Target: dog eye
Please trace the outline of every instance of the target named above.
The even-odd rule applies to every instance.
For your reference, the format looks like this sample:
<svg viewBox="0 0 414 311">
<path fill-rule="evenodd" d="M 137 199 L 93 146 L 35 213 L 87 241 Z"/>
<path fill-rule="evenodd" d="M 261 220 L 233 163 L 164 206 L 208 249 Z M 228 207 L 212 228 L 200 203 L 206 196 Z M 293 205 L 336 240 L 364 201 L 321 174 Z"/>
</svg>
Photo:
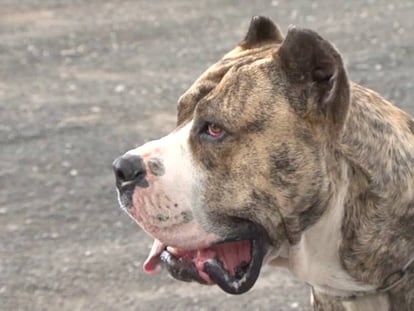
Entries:
<svg viewBox="0 0 414 311">
<path fill-rule="evenodd" d="M 217 125 L 213 123 L 209 123 L 208 125 L 207 123 L 206 133 L 212 138 L 217 139 L 222 137 L 224 133 L 224 130 L 220 127 Z"/>
<path fill-rule="evenodd" d="M 223 139 L 227 132 L 223 128 L 223 127 L 215 123 L 211 122 L 205 122 L 201 128 L 200 129 L 200 135 L 204 140 L 212 142 L 217 142 L 222 140 L 220 139 Z"/>
</svg>

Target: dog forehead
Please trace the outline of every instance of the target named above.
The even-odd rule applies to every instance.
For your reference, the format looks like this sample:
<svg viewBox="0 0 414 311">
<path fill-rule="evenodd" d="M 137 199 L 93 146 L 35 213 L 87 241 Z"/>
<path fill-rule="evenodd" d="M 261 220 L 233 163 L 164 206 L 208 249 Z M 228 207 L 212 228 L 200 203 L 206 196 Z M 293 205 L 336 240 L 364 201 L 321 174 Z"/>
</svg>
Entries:
<svg viewBox="0 0 414 311">
<path fill-rule="evenodd" d="M 258 66 L 262 66 L 266 62 L 270 63 L 272 56 L 280 45 L 271 43 L 251 49 L 246 49 L 240 46 L 238 46 L 226 54 L 221 59 L 206 70 L 179 99 L 177 108 L 178 114 L 177 125 L 181 124 L 186 121 L 192 118 L 195 109 L 197 105 L 201 100 L 226 81 L 228 81 L 242 69 L 243 71 L 252 72 L 256 70 Z"/>
</svg>

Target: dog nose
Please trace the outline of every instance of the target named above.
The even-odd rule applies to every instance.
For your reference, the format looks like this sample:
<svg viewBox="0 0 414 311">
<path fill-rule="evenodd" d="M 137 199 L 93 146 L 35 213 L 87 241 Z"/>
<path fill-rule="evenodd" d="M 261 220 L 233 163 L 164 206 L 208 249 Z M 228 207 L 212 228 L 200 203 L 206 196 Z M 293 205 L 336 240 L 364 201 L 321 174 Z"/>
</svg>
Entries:
<svg viewBox="0 0 414 311">
<path fill-rule="evenodd" d="M 115 175 L 116 181 L 118 185 L 122 185 L 124 183 L 133 181 L 138 184 L 143 180 L 146 174 L 145 165 L 143 160 L 141 157 L 134 155 L 124 155 L 114 160 L 113 164 L 112 164 Z"/>
</svg>

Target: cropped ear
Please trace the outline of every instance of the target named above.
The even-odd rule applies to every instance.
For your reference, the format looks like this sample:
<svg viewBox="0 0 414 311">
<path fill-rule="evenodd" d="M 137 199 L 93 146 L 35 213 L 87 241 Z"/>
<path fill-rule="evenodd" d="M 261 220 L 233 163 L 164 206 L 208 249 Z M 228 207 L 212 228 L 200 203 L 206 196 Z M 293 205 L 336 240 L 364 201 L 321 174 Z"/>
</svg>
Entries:
<svg viewBox="0 0 414 311">
<path fill-rule="evenodd" d="M 266 17 L 260 16 L 254 16 L 251 20 L 249 28 L 245 37 L 239 45 L 243 48 L 248 49 L 252 48 L 262 43 L 269 42 L 280 43 L 283 41 L 283 37 L 282 33 L 276 24 L 274 24 L 272 20 Z"/>
<path fill-rule="evenodd" d="M 292 104 L 297 111 L 304 113 L 311 114 L 315 109 L 318 116 L 322 115 L 331 128 L 335 133 L 339 134 L 342 129 L 345 122 L 350 102 L 350 87 L 346 72 L 340 55 L 334 47 L 315 32 L 310 30 L 290 27 L 284 41 L 277 52 L 281 66 L 289 82 L 291 90 L 302 93 L 294 97 Z"/>
</svg>

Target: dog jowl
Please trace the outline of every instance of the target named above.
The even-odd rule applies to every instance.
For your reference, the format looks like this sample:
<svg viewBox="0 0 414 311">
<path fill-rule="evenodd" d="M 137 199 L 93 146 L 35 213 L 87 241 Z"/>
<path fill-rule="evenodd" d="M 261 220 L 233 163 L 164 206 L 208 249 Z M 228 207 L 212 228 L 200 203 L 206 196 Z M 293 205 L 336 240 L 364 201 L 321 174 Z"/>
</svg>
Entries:
<svg viewBox="0 0 414 311">
<path fill-rule="evenodd" d="M 255 284 L 263 264 L 286 266 L 298 277 L 312 286 L 314 309 L 321 310 L 409 310 L 414 306 L 414 275 L 405 276 L 414 269 L 409 263 L 414 254 L 414 180 L 414 151 L 413 122 L 410 117 L 375 93 L 349 81 L 340 54 L 332 45 L 313 31 L 291 27 L 285 37 L 272 21 L 264 17 L 254 17 L 244 39 L 220 60 L 205 71 L 179 99 L 176 129 L 166 136 L 129 151 L 113 162 L 120 206 L 155 240 L 144 266 L 145 272 L 154 273 L 162 266 L 176 279 L 217 285 L 228 293 L 243 294 Z M 404 273 L 391 282 L 393 272 L 404 268 Z"/>
</svg>

